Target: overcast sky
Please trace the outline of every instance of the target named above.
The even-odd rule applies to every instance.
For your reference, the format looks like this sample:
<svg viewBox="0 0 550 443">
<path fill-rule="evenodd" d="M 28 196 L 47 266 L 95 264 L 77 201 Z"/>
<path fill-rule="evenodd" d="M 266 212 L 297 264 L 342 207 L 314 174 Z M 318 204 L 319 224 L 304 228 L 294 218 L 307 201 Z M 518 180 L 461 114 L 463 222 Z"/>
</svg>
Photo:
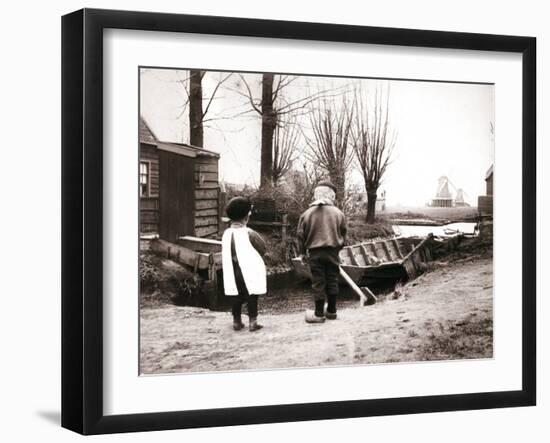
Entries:
<svg viewBox="0 0 550 443">
<path fill-rule="evenodd" d="M 306 91 L 345 90 L 350 84 L 359 85 L 371 97 L 377 85 L 390 90 L 390 124 L 398 133 L 392 163 L 380 188 L 386 190 L 388 205 L 422 206 L 435 195 L 438 176 L 448 176 L 453 185 L 465 189 L 467 202 L 477 204 L 477 196 L 485 193 L 485 173 L 494 161 L 494 138 L 490 128 L 494 123 L 494 85 L 444 83 L 392 80 L 393 81 L 339 79 L 303 76 L 284 89 L 286 100 L 293 100 L 304 96 Z M 209 110 L 204 135 L 204 147 L 220 153 L 220 178 L 231 183 L 246 183 L 255 185 L 259 184 L 261 123 L 257 114 L 246 111 L 250 108 L 240 92 L 244 92 L 243 83 L 238 75 L 233 75 L 220 87 Z M 187 71 L 142 69 L 140 79 L 140 101 L 141 113 L 160 141 L 189 142 L 188 113 L 184 105 L 187 99 L 183 83 L 187 76 Z M 226 77 L 228 73 L 208 72 L 203 79 L 203 96 L 207 101 L 219 80 Z M 246 74 L 245 78 L 255 96 L 260 97 L 261 74 Z M 361 186 L 362 182 L 358 173 L 353 173 L 351 181 Z M 297 170 L 303 161 L 297 160 Z"/>
</svg>

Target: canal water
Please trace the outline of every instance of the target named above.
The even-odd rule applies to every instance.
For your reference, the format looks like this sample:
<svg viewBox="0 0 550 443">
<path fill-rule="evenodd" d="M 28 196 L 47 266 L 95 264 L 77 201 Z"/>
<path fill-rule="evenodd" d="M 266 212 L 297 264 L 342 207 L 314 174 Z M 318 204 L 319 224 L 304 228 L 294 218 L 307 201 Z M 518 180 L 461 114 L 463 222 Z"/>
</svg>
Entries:
<svg viewBox="0 0 550 443">
<path fill-rule="evenodd" d="M 404 237 L 425 237 L 431 233 L 435 236 L 443 237 L 455 235 L 461 233 L 467 235 L 477 235 L 478 231 L 478 224 L 470 222 L 457 222 L 439 226 L 411 225 L 393 225 L 392 227 L 396 235 Z"/>
</svg>

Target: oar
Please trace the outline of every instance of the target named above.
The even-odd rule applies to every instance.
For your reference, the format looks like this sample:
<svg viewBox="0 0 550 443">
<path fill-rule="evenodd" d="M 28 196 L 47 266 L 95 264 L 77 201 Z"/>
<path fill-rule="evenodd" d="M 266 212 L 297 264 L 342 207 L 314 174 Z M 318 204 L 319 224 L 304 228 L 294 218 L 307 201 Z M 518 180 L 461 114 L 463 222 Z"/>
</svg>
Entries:
<svg viewBox="0 0 550 443">
<path fill-rule="evenodd" d="M 361 289 L 351 278 L 344 270 L 340 265 L 339 267 L 339 272 L 341 276 L 355 293 L 359 296 L 361 306 L 367 305 L 369 297 L 375 302 L 379 299 L 372 293 L 369 288 L 365 286 Z M 299 259 L 303 263 L 303 257 L 295 257 Z M 366 291 L 367 295 L 364 295 Z"/>
<path fill-rule="evenodd" d="M 368 301 L 367 295 L 373 299 L 376 303 L 377 298 L 368 287 L 360 288 L 351 278 L 345 271 L 341 266 L 339 268 L 340 274 L 353 291 L 360 297 L 360 302 L 361 306 L 365 306 Z M 366 296 L 363 290 L 364 290 L 367 294 Z"/>
</svg>

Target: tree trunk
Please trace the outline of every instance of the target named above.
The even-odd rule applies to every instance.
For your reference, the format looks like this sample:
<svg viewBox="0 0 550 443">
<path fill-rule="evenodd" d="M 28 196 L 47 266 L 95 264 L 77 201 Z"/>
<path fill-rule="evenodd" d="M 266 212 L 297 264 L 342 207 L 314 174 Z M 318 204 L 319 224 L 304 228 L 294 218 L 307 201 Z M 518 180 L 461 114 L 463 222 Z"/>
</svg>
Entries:
<svg viewBox="0 0 550 443">
<path fill-rule="evenodd" d="M 202 102 L 203 98 L 202 91 L 202 71 L 198 70 L 190 70 L 190 82 L 189 105 L 189 115 L 190 137 L 190 144 L 194 146 L 203 147 L 203 111 Z"/>
<path fill-rule="evenodd" d="M 375 221 L 376 202 L 377 200 L 377 190 L 367 190 L 367 218 L 366 220 L 368 224 L 373 224 Z"/>
<path fill-rule="evenodd" d="M 273 139 L 277 121 L 273 106 L 273 86 L 274 74 L 263 74 L 262 79 L 262 119 L 261 142 L 261 180 L 260 185 L 262 189 L 269 188 L 272 186 L 273 178 Z"/>
<path fill-rule="evenodd" d="M 335 172 L 329 173 L 329 177 L 331 181 L 336 187 L 335 198 L 335 204 L 338 208 L 343 209 L 345 197 L 345 178 L 337 171 L 333 171 Z"/>
</svg>

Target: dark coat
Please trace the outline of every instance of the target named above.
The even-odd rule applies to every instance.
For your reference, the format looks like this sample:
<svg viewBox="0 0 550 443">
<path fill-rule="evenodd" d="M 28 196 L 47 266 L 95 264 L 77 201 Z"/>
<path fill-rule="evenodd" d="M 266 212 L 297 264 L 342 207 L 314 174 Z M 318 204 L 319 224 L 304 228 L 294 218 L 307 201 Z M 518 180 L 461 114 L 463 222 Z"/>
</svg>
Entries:
<svg viewBox="0 0 550 443">
<path fill-rule="evenodd" d="M 329 247 L 340 249 L 344 246 L 345 238 L 347 231 L 347 224 L 345 216 L 342 211 L 332 205 L 316 202 L 309 207 L 301 216 L 298 223 L 297 234 L 300 252 L 304 252 L 311 249 Z"/>
</svg>

